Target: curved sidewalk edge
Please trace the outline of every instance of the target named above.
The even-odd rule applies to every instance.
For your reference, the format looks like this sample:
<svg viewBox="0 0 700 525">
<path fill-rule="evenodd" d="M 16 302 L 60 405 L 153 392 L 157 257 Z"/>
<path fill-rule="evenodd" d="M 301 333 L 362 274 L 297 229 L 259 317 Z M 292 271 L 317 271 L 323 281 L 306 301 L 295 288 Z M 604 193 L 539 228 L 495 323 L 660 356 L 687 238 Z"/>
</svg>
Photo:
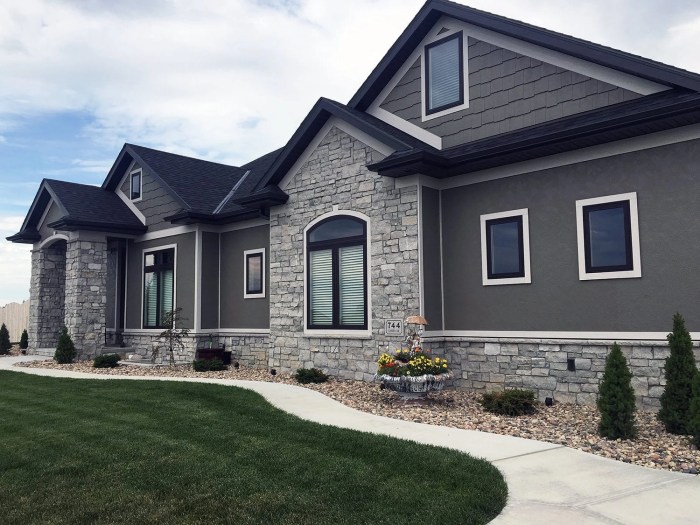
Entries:
<svg viewBox="0 0 700 525">
<path fill-rule="evenodd" d="M 274 406 L 303 419 L 333 426 L 385 435 L 458 450 L 493 462 L 504 473 L 509 489 L 508 505 L 492 524 L 539 524 L 567 522 L 578 524 L 647 524 L 688 525 L 695 524 L 700 513 L 700 477 L 651 469 L 611 460 L 553 444 L 509 436 L 416 423 L 373 415 L 350 408 L 315 391 L 297 386 L 278 383 L 219 379 L 105 375 L 45 369 L 14 367 L 14 363 L 35 359 L 31 356 L 0 357 L 0 369 L 58 378 L 149 380 L 197 382 L 241 387 L 257 392 Z"/>
</svg>

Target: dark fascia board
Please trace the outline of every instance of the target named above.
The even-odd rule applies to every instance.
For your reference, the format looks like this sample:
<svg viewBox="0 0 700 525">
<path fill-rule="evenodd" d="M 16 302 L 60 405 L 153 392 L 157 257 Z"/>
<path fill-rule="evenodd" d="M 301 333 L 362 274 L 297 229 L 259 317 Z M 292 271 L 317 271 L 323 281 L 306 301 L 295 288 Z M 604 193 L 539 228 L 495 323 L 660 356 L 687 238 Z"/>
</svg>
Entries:
<svg viewBox="0 0 700 525">
<path fill-rule="evenodd" d="M 256 186 L 255 191 L 261 190 L 268 186 L 278 184 L 330 117 L 335 116 L 343 120 L 387 145 L 396 150 L 410 149 L 410 146 L 390 134 L 371 125 L 326 98 L 320 98 L 302 122 L 266 174 Z M 238 202 L 235 198 L 233 202 Z"/>
<path fill-rule="evenodd" d="M 700 92 L 700 75 L 618 50 L 493 14 L 443 0 L 429 0 L 423 7 L 352 98 L 348 104 L 352 108 L 365 111 L 440 17 L 444 15 L 505 35 L 620 71 L 670 87 L 680 87 Z"/>
<path fill-rule="evenodd" d="M 130 144 L 126 143 L 119 154 L 102 185 L 102 189 L 115 191 L 125 172 L 131 163 L 135 161 L 140 165 L 142 169 L 147 169 L 150 175 L 155 179 L 182 208 L 190 210 L 190 206 L 183 200 L 181 196 L 174 191 L 156 171 L 145 162 L 141 156 L 137 154 Z"/>
<path fill-rule="evenodd" d="M 276 186 L 268 186 L 252 194 L 251 194 L 234 199 L 232 203 L 251 208 L 265 208 L 286 203 L 290 196 Z"/>
<path fill-rule="evenodd" d="M 199 223 L 210 224 L 225 224 L 263 217 L 263 214 L 258 210 L 248 210 L 235 212 L 224 214 L 212 214 L 183 210 L 178 213 L 163 219 L 174 224 L 195 224 Z"/>
<path fill-rule="evenodd" d="M 437 154 L 416 149 L 406 152 L 398 152 L 376 163 L 368 165 L 369 169 L 384 176 L 401 177 L 419 173 L 428 174 L 436 178 L 444 178 L 519 161 L 525 157 L 530 159 L 571 150 L 671 128 L 678 126 L 672 120 L 679 117 L 684 119 L 684 125 L 700 121 L 700 97 L 694 97 L 669 107 L 662 107 L 606 120 L 568 127 L 549 133 L 528 134 L 526 129 L 512 132 L 515 140 L 489 145 L 490 138 L 479 141 L 485 146 L 457 155 L 449 155 L 449 150 Z M 574 119 L 581 116 L 575 115 L 567 119 Z"/>
<path fill-rule="evenodd" d="M 137 226 L 112 224 L 94 221 L 75 220 L 68 217 L 64 217 L 47 225 L 51 228 L 66 231 L 74 231 L 81 230 L 96 231 L 108 233 L 115 233 L 137 235 L 145 233 L 148 229 L 144 226 Z"/>
<path fill-rule="evenodd" d="M 54 201 L 63 215 L 68 215 L 67 210 L 57 197 L 54 191 L 51 189 L 49 180 L 43 179 L 27 214 L 20 229 L 20 233 L 30 229 L 32 220 L 36 220 L 34 225 L 35 229 L 39 226 L 38 221 L 46 208 L 52 200 Z"/>
<path fill-rule="evenodd" d="M 6 237 L 6 240 L 15 243 L 33 244 L 41 239 L 40 234 L 35 230 L 27 230 L 25 231 L 21 231 L 11 236 Z"/>
</svg>

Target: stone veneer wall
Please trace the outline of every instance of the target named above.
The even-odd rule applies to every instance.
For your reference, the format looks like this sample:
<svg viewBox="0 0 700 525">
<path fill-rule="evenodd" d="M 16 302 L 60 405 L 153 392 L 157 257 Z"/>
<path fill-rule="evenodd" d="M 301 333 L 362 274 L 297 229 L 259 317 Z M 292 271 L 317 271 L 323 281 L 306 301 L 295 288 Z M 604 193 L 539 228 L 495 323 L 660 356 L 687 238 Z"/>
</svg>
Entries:
<svg viewBox="0 0 700 525">
<path fill-rule="evenodd" d="M 66 241 L 58 241 L 41 249 L 32 250 L 32 261 L 30 307 L 28 338 L 30 346 L 30 353 L 48 354 L 46 349 L 50 349 L 51 357 L 56 346 L 60 330 L 64 323 L 64 308 L 66 265 Z"/>
<path fill-rule="evenodd" d="M 78 359 L 91 358 L 100 353 L 104 344 L 106 303 L 107 249 L 106 241 L 93 241 L 75 240 L 68 243 L 66 255 L 65 316 L 65 323 L 78 351 Z"/>
<path fill-rule="evenodd" d="M 438 355 L 444 355 L 448 360 L 455 375 L 454 387 L 475 391 L 501 390 L 505 388 L 524 388 L 534 390 L 540 400 L 551 396 L 555 401 L 591 405 L 596 402 L 599 383 L 603 375 L 606 357 L 613 342 L 563 341 L 502 340 L 497 342 L 472 338 L 451 338 L 447 339 L 426 339 L 424 346 Z M 665 386 L 664 371 L 665 359 L 671 354 L 667 343 L 662 341 L 632 342 L 618 341 L 627 360 L 633 375 L 632 383 L 639 408 L 654 410 L 660 406 L 659 399 Z M 575 371 L 568 371 L 567 366 L 568 359 L 575 359 Z M 700 349 L 695 348 L 696 358 L 700 366 Z"/>
<path fill-rule="evenodd" d="M 368 146 L 334 127 L 327 134 L 285 189 L 289 196 L 287 204 L 272 208 L 270 219 L 270 354 L 268 365 L 288 372 L 300 367 L 316 366 L 326 369 L 330 374 L 351 379 L 370 379 L 375 371 L 377 358 L 394 340 L 383 335 L 384 319 L 400 318 L 419 311 L 418 277 L 418 203 L 416 186 L 394 190 L 394 181 L 368 171 L 365 165 L 380 160 L 381 155 Z M 374 337 L 361 338 L 305 336 L 304 331 L 304 228 L 313 220 L 333 210 L 333 206 L 367 215 L 370 219 L 371 274 L 369 280 L 372 308 L 369 322 Z"/>
</svg>

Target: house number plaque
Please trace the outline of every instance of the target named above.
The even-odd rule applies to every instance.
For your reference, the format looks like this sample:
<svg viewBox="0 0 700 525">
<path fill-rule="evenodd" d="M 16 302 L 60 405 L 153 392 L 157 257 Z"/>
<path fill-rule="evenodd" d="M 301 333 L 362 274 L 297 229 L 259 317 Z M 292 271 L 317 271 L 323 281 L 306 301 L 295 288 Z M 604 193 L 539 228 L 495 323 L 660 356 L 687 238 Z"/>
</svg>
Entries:
<svg viewBox="0 0 700 525">
<path fill-rule="evenodd" d="M 399 319 L 391 319 L 385 321 L 385 335 L 390 336 L 399 336 L 403 337 L 404 333 L 404 325 L 403 320 Z"/>
</svg>

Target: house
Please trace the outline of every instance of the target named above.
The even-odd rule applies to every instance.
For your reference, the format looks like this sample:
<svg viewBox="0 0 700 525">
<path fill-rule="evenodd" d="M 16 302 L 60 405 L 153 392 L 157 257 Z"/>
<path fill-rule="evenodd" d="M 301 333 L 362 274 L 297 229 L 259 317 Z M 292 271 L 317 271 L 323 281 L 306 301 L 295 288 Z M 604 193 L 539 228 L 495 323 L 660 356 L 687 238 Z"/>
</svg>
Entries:
<svg viewBox="0 0 700 525">
<path fill-rule="evenodd" d="M 103 351 L 105 339 L 120 338 L 135 352 L 148 356 L 168 310 L 179 306 L 193 337 L 178 359 L 192 359 L 197 341 L 212 339 L 233 349 L 244 364 L 288 370 L 314 365 L 346 378 L 371 379 L 379 353 L 399 347 L 404 317 L 419 312 L 427 318 L 426 345 L 451 361 L 459 387 L 478 389 L 525 387 L 559 400 L 592 404 L 610 343 L 619 341 L 631 363 L 639 403 L 658 405 L 672 313 L 682 311 L 691 327 L 699 326 L 700 282 L 697 276 L 700 176 L 700 75 L 609 48 L 443 0 L 429 0 L 347 104 L 320 99 L 284 147 L 237 168 L 125 144 L 101 188 L 52 180 L 43 181 L 20 231 L 9 240 L 33 244 L 30 340 L 34 353 L 52 353 L 58 328 L 65 323 L 85 357 Z"/>
</svg>

